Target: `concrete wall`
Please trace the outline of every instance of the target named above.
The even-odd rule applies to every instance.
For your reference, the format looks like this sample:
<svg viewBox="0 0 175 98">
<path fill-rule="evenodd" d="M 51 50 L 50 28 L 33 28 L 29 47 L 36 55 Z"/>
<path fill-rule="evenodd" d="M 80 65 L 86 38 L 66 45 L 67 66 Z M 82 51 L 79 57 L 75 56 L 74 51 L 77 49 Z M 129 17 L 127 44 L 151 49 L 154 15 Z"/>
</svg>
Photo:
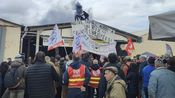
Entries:
<svg viewBox="0 0 175 98">
<path fill-rule="evenodd" d="M 173 52 L 175 52 L 175 42 L 160 41 L 158 41 L 148 40 L 148 33 L 142 36 L 142 43 L 134 43 L 135 49 L 133 52 L 132 56 L 134 56 L 138 54 L 140 54 L 146 52 L 150 52 L 157 55 L 158 56 L 164 55 L 166 51 L 166 46 L 165 45 L 166 43 L 170 45 L 172 49 Z"/>
<path fill-rule="evenodd" d="M 5 27 L 0 26 L 0 62 L 4 61 L 3 60 L 4 55 L 4 51 L 5 37 Z"/>
<path fill-rule="evenodd" d="M 21 27 L 6 27 L 6 31 L 5 34 L 6 32 L 5 40 L 4 55 L 3 60 L 7 60 L 8 57 L 9 59 L 9 57 L 13 59 L 14 59 L 15 56 L 19 53 L 20 47 L 20 41 Z"/>
</svg>

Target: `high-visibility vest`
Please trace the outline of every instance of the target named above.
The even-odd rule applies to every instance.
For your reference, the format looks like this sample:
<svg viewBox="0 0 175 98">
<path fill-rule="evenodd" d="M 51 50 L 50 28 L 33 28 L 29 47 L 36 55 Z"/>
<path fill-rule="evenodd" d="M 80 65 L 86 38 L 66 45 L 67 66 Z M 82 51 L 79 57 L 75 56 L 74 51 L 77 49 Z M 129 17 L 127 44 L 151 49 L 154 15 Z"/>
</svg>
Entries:
<svg viewBox="0 0 175 98">
<path fill-rule="evenodd" d="M 96 70 L 90 69 L 91 71 L 91 77 L 89 82 L 89 86 L 94 88 L 98 88 L 99 83 L 100 79 L 101 73 L 100 69 Z"/>
<path fill-rule="evenodd" d="M 68 68 L 69 81 L 68 86 L 70 88 L 79 88 L 84 85 L 85 77 L 85 65 L 80 65 L 80 68 L 78 69 L 73 69 L 70 65 Z"/>
</svg>

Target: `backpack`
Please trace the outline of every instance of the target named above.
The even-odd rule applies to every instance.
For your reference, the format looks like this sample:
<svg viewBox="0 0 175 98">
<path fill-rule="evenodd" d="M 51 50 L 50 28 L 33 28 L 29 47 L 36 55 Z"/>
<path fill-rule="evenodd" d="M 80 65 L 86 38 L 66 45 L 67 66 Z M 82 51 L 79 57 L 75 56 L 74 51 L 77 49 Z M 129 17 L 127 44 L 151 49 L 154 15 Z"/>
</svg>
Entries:
<svg viewBox="0 0 175 98">
<path fill-rule="evenodd" d="M 20 79 L 19 78 L 19 74 L 18 67 L 13 68 L 9 69 L 5 75 L 4 80 L 4 84 L 6 88 L 13 88 L 11 87 L 16 88 L 19 84 Z"/>
</svg>

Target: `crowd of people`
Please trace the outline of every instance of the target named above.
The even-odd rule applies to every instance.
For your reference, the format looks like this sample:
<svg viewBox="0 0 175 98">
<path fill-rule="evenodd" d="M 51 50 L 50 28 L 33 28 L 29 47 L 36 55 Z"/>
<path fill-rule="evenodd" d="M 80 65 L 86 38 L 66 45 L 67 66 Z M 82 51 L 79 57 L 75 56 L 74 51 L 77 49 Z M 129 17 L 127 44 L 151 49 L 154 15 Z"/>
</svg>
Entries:
<svg viewBox="0 0 175 98">
<path fill-rule="evenodd" d="M 44 52 L 39 51 L 36 55 L 33 61 L 29 64 L 25 64 L 23 61 L 22 56 L 17 55 L 13 61 L 9 58 L 8 61 L 1 62 L 0 69 L 0 98 L 174 98 L 175 94 L 175 57 L 170 57 L 167 55 L 160 57 L 148 57 L 144 55 L 137 55 L 132 59 L 128 57 L 118 57 L 115 53 L 111 53 L 106 57 L 100 58 L 100 56 L 94 56 L 90 53 L 86 53 L 82 54 L 78 53 L 72 53 L 64 57 L 57 55 L 54 57 L 45 56 Z"/>
</svg>

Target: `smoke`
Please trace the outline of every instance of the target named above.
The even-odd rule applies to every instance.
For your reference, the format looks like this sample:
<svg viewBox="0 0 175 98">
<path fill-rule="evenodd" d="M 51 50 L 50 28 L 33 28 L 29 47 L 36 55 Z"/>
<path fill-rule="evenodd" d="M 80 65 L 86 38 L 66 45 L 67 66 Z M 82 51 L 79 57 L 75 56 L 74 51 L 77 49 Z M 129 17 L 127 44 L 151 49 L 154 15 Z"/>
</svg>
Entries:
<svg viewBox="0 0 175 98">
<path fill-rule="evenodd" d="M 87 12 L 89 15 L 89 20 L 93 20 L 93 9 L 91 8 L 89 8 Z"/>
<path fill-rule="evenodd" d="M 40 21 L 40 24 L 48 24 L 59 23 L 72 22 L 74 19 L 74 13 L 72 9 L 73 8 L 72 4 L 73 6 L 73 1 L 69 2 L 68 4 L 64 4 L 58 3 L 52 6 L 45 15 Z"/>
</svg>

